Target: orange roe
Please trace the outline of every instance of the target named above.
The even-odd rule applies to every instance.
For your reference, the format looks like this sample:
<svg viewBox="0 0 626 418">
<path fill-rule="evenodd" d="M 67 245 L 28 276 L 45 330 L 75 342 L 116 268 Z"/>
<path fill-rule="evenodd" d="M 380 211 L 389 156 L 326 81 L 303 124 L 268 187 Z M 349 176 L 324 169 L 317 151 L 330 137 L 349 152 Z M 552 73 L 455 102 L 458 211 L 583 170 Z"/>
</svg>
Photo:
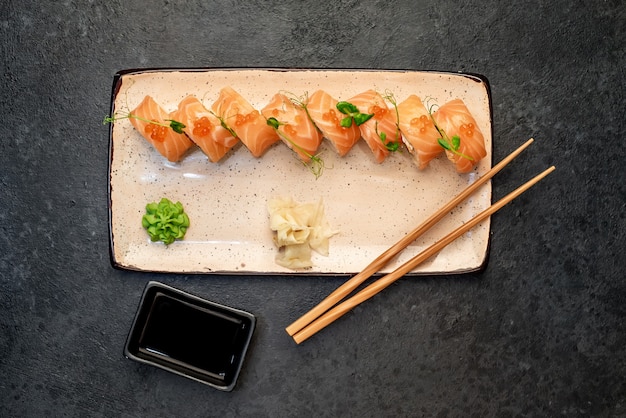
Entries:
<svg viewBox="0 0 626 418">
<path fill-rule="evenodd" d="M 389 109 L 385 107 L 383 107 L 376 105 L 374 105 L 370 107 L 369 112 L 370 113 L 374 114 L 374 118 L 379 119 L 383 118 L 386 113 L 387 113 Z"/>
<path fill-rule="evenodd" d="M 167 127 L 156 124 L 160 122 L 152 120 L 153 123 L 148 123 L 145 128 L 145 133 L 150 136 L 151 139 L 158 142 L 163 142 L 167 134 Z"/>
<path fill-rule="evenodd" d="M 460 127 L 460 132 L 463 136 L 468 137 L 472 137 L 473 135 L 474 129 L 474 125 L 473 123 L 469 123 L 466 125 L 467 124 L 462 124 Z"/>
<path fill-rule="evenodd" d="M 332 122 L 333 123 L 337 126 L 344 128 L 340 123 L 340 119 L 334 109 L 331 109 L 327 112 L 322 114 L 322 116 L 323 120 Z"/>
<path fill-rule="evenodd" d="M 194 121 L 193 135 L 201 137 L 208 136 L 212 129 L 214 127 L 208 117 L 204 116 Z"/>
<path fill-rule="evenodd" d="M 294 136 L 297 132 L 295 128 L 291 125 L 287 124 L 285 126 L 284 124 L 284 129 L 285 133 L 289 136 Z"/>
<path fill-rule="evenodd" d="M 236 126 L 240 126 L 244 124 L 248 123 L 252 121 L 256 118 L 257 115 L 256 110 L 245 115 L 239 114 L 239 112 L 236 116 L 235 123 Z"/>
<path fill-rule="evenodd" d="M 411 119 L 410 124 L 413 128 L 418 130 L 422 134 L 426 132 L 427 127 L 429 126 L 431 122 L 427 115 L 422 115 L 418 118 L 415 118 Z"/>
</svg>

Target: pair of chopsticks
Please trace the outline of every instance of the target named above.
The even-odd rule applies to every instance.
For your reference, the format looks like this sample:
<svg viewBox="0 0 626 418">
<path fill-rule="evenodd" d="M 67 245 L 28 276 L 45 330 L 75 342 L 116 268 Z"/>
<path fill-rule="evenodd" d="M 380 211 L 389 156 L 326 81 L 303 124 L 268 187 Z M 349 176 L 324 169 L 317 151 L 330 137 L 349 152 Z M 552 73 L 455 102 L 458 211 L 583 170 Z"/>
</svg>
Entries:
<svg viewBox="0 0 626 418">
<path fill-rule="evenodd" d="M 549 168 L 492 205 L 420 253 L 409 260 L 392 272 L 384 276 L 340 304 L 336 305 L 339 301 L 346 297 L 361 284 L 387 264 L 391 259 L 434 225 L 455 207 L 469 196 L 501 170 L 533 142 L 531 138 L 490 170 L 473 183 L 419 226 L 408 234 L 373 261 L 362 271 L 343 284 L 316 306 L 286 328 L 287 332 L 298 344 L 307 339 L 352 309 L 375 295 L 411 271 L 420 264 L 440 251 L 446 246 L 500 209 L 534 185 L 554 170 L 554 166 Z"/>
</svg>

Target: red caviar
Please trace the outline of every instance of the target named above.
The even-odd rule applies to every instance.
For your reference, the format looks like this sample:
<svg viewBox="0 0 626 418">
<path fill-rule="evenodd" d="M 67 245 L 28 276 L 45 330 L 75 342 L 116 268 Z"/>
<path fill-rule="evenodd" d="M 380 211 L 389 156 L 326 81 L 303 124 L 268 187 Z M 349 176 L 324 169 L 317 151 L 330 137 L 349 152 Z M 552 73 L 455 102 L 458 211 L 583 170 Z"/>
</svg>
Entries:
<svg viewBox="0 0 626 418">
<path fill-rule="evenodd" d="M 236 126 L 240 126 L 244 124 L 248 123 L 254 120 L 256 117 L 258 113 L 254 111 L 244 115 L 238 113 L 236 116 L 235 123 Z"/>
<path fill-rule="evenodd" d="M 341 126 L 340 119 L 337 114 L 337 113 L 334 109 L 330 109 L 329 111 L 322 114 L 322 116 L 323 120 L 332 122 L 333 123 L 337 126 L 344 128 L 345 127 Z"/>
<path fill-rule="evenodd" d="M 167 127 L 159 125 L 157 120 L 152 120 L 152 122 L 147 124 L 145 128 L 145 132 L 149 135 L 152 140 L 159 142 L 163 142 L 167 134 Z"/>
<path fill-rule="evenodd" d="M 474 125 L 473 123 L 469 123 L 466 125 L 467 124 L 462 124 L 460 127 L 460 133 L 464 136 L 468 137 L 472 137 L 474 130 Z"/>
<path fill-rule="evenodd" d="M 289 136 L 293 136 L 297 134 L 297 132 L 295 128 L 291 125 L 288 124 L 284 125 L 284 129 L 285 133 Z"/>
<path fill-rule="evenodd" d="M 418 118 L 412 118 L 410 122 L 411 126 L 419 130 L 420 133 L 425 133 L 427 128 L 431 122 L 428 116 L 424 115 L 422 115 Z"/>
<path fill-rule="evenodd" d="M 213 125 L 207 116 L 203 116 L 194 122 L 193 134 L 197 136 L 202 137 L 209 135 L 213 127 Z"/>
<path fill-rule="evenodd" d="M 374 118 L 379 119 L 383 118 L 384 116 L 389 110 L 388 108 L 379 106 L 378 105 L 374 105 L 370 107 L 369 112 L 370 113 L 374 114 Z"/>
</svg>

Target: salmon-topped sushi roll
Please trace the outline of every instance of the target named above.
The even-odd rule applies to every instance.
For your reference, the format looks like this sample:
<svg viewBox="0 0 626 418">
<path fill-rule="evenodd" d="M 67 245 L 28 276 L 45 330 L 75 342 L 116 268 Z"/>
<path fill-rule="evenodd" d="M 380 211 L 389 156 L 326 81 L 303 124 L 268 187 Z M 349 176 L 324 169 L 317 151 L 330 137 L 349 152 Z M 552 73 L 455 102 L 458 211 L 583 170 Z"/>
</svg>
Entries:
<svg viewBox="0 0 626 418">
<path fill-rule="evenodd" d="M 437 109 L 433 114 L 435 122 L 446 148 L 446 156 L 455 164 L 456 168 L 459 173 L 466 173 L 472 170 L 475 165 L 487 154 L 486 151 L 484 137 L 475 120 L 462 100 L 456 99 L 446 103 Z"/>
<path fill-rule="evenodd" d="M 394 143 L 400 141 L 400 133 L 397 126 L 397 119 L 394 111 L 387 106 L 384 99 L 380 94 L 373 90 L 368 90 L 349 99 L 348 102 L 356 106 L 361 113 L 374 114 L 371 118 L 359 126 L 362 136 L 373 153 L 375 160 L 381 164 L 388 155 L 390 151 L 389 146 Z"/>
<path fill-rule="evenodd" d="M 438 142 L 440 135 L 436 129 L 431 116 L 421 100 L 415 95 L 411 95 L 398 105 L 399 123 L 400 130 L 402 134 L 402 139 L 408 150 L 412 154 L 419 169 L 423 169 L 427 167 L 430 161 L 442 153 L 444 149 Z"/>
<path fill-rule="evenodd" d="M 261 111 L 262 114 L 276 130 L 284 143 L 290 148 L 297 153 L 302 160 L 306 162 L 310 161 L 315 154 L 322 140 L 322 135 L 308 115 L 304 107 L 293 103 L 288 97 L 283 94 L 279 93 L 273 96 L 271 100 Z"/>
<path fill-rule="evenodd" d="M 180 160 L 185 153 L 193 146 L 193 142 L 183 133 L 177 133 L 171 126 L 171 121 L 175 119 L 167 112 L 150 96 L 146 96 L 140 104 L 133 110 L 129 113 L 135 117 L 130 117 L 130 121 L 137 131 L 157 149 L 159 153 L 172 162 L 176 162 Z"/>
<path fill-rule="evenodd" d="M 341 125 L 341 120 L 346 116 L 339 112 L 336 106 L 338 101 L 329 94 L 322 90 L 318 90 L 309 97 L 306 103 L 306 108 L 310 117 L 322 133 L 323 137 L 328 139 L 339 156 L 343 156 L 347 154 L 361 137 L 361 133 L 359 127 L 353 123 L 348 127 Z"/>
<path fill-rule="evenodd" d="M 193 96 L 188 96 L 179 103 L 177 111 L 172 112 L 171 117 L 185 125 L 184 131 L 193 142 L 196 143 L 212 162 L 217 162 L 233 147 L 238 143 L 238 139 L 222 126 L 220 120 L 207 109 L 200 100 Z"/>
<path fill-rule="evenodd" d="M 258 158 L 264 154 L 270 146 L 277 142 L 280 138 L 274 129 L 268 125 L 264 117 L 240 94 L 230 87 L 226 87 L 221 90 L 218 98 L 212 106 L 213 113 L 219 118 L 221 123 L 225 125 L 236 134 L 237 138 L 249 149 L 253 156 Z"/>
</svg>

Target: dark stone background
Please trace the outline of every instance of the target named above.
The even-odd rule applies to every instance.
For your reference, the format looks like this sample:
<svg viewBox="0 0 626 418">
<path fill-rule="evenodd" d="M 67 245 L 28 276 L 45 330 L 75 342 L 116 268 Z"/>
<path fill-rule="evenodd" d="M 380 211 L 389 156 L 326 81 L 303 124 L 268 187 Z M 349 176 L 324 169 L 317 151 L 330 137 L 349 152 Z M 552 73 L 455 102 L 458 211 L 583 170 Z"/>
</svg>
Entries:
<svg viewBox="0 0 626 418">
<path fill-rule="evenodd" d="M 624 175 L 626 5 L 620 0 L 576 1 L 338 1 L 177 1 L 5 0 L 0 8 L 0 416 L 245 416 L 461 416 L 626 416 L 625 192 Z M 460 276 L 410 278 L 397 283 L 298 347 L 282 329 L 344 281 L 340 278 L 183 276 L 126 272 L 112 269 L 108 257 L 107 186 L 108 129 L 101 121 L 108 112 L 112 77 L 119 69 L 143 67 L 244 67 L 248 66 L 405 69 L 477 72 L 489 78 L 493 95 L 494 161 L 498 161 L 531 136 L 537 142 L 493 180 L 495 200 L 553 163 L 557 171 L 493 217 L 490 261 L 484 272 Z M 158 280 L 215 301 L 252 311 L 260 321 L 236 391 L 226 394 L 197 383 L 123 358 L 122 348 L 142 290 L 148 280 Z"/>
</svg>

